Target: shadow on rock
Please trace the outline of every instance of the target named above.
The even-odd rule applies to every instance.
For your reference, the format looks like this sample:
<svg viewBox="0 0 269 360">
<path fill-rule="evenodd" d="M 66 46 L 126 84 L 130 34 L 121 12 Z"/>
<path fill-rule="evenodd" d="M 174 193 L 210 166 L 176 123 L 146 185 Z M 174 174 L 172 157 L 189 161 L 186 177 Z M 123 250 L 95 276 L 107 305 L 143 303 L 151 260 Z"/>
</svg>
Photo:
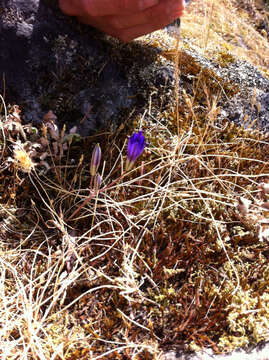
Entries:
<svg viewBox="0 0 269 360">
<path fill-rule="evenodd" d="M 139 84 L 139 79 L 134 76 L 130 82 L 130 75 L 131 69 L 138 66 L 143 68 L 156 60 L 157 49 L 136 43 L 125 45 L 114 39 L 109 39 L 92 28 L 78 24 L 76 20 L 65 16 L 60 12 L 54 1 L 36 0 L 4 0 L 0 10 L 1 14 L 0 25 L 0 75 L 1 79 L 0 91 L 4 96 L 7 104 L 17 104 L 22 108 L 25 121 L 35 124 L 41 121 L 44 114 L 50 109 L 54 111 L 62 123 L 66 123 L 68 128 L 76 124 L 81 135 L 88 135 L 99 129 L 115 128 L 126 116 L 121 115 L 124 111 L 143 106 L 146 100 L 141 94 L 141 90 L 145 84 Z"/>
</svg>

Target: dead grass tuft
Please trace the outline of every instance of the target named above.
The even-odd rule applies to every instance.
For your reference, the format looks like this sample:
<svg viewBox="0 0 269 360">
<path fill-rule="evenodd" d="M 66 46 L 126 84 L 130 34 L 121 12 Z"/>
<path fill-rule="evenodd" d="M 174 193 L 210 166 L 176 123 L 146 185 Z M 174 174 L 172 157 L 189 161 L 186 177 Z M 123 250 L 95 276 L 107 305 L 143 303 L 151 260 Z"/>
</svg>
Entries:
<svg viewBox="0 0 269 360">
<path fill-rule="evenodd" d="M 207 71 L 202 71 L 200 65 L 183 53 L 178 56 L 180 67 L 179 76 L 185 73 L 192 76 L 191 91 L 185 92 L 176 104 L 172 97 L 169 103 L 162 102 L 162 98 L 151 96 L 147 109 L 113 134 L 99 134 L 86 139 L 57 128 L 53 111 L 47 114 L 40 129 L 21 124 L 19 108 L 1 106 L 0 221 L 0 353 L 3 359 L 164 359 L 165 351 L 174 347 L 196 350 L 208 346 L 218 353 L 268 340 L 268 309 L 269 173 L 269 139 L 267 134 L 237 126 L 227 120 L 218 121 L 223 96 L 232 97 L 238 89 Z M 191 36 L 193 42 L 208 54 L 219 52 L 221 62 L 231 61 L 233 56 L 245 56 L 261 68 L 267 66 L 264 55 L 268 45 L 262 36 L 255 33 L 260 42 L 255 49 L 252 35 L 256 30 L 250 30 L 244 22 L 247 14 L 238 1 L 194 2 L 183 27 L 183 37 Z M 146 149 L 131 171 L 125 173 L 126 137 L 141 127 L 148 141 Z M 93 189 L 90 173 L 91 152 L 97 142 L 101 146 L 100 183 Z M 248 50 L 243 51 L 235 41 L 241 37 L 247 42 Z M 231 57 L 225 57 L 221 51 L 231 41 Z M 211 29 L 205 45 L 204 29 Z M 208 19 L 215 19 L 213 30 Z"/>
</svg>

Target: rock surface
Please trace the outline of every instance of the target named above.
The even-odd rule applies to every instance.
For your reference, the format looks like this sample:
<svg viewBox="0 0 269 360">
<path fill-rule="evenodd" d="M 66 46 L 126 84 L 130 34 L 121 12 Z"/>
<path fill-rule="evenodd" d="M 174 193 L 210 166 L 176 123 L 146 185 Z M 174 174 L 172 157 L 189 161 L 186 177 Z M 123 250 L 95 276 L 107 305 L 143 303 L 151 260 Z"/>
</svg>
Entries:
<svg viewBox="0 0 269 360">
<path fill-rule="evenodd" d="M 88 135 L 99 129 L 115 129 L 119 123 L 123 122 L 134 109 L 139 113 L 144 111 L 152 91 L 159 92 L 156 97 L 171 101 L 167 86 L 173 87 L 173 62 L 164 60 L 156 62 L 158 54 L 164 50 L 157 46 L 149 45 L 150 41 L 132 43 L 125 45 L 98 32 L 94 29 L 78 24 L 74 19 L 64 16 L 57 7 L 57 0 L 1 0 L 0 15 L 0 93 L 5 95 L 6 104 L 19 104 L 23 112 L 23 117 L 26 122 L 39 123 L 47 111 L 51 109 L 62 123 L 66 123 L 68 128 L 77 125 L 79 134 Z M 217 75 L 239 86 L 240 91 L 234 98 L 222 99 L 223 110 L 221 116 L 242 124 L 245 113 L 249 115 L 248 122 L 252 123 L 256 119 L 259 127 L 269 131 L 268 112 L 269 81 L 262 76 L 253 66 L 241 61 L 232 62 L 227 68 L 221 68 L 191 50 L 186 54 L 203 68 L 210 69 Z M 187 69 L 180 82 L 180 88 L 185 89 L 187 93 L 191 93 L 191 75 Z M 258 88 L 256 101 L 261 105 L 259 112 L 250 105 L 254 87 Z M 167 93 L 160 94 L 165 88 Z"/>
<path fill-rule="evenodd" d="M 269 342 L 264 342 L 253 348 L 245 350 L 238 350 L 228 354 L 219 355 L 215 355 L 212 350 L 205 350 L 204 352 L 200 352 L 196 354 L 186 353 L 183 351 L 171 351 L 165 354 L 165 360 L 269 360 Z"/>
<path fill-rule="evenodd" d="M 129 61 L 119 62 L 117 55 L 113 58 L 113 49 L 120 44 L 115 41 L 113 45 L 108 42 L 104 36 L 93 29 L 79 24 L 74 20 L 63 15 L 55 5 L 56 1 L 28 0 L 2 0 L 0 7 L 0 79 L 0 93 L 4 95 L 7 103 L 20 105 L 23 111 L 25 121 L 34 123 L 39 121 L 48 110 L 52 109 L 62 121 L 71 124 L 81 119 L 78 130 L 85 135 L 102 128 L 107 127 L 111 124 L 117 125 L 121 111 L 137 105 L 134 83 L 130 84 L 127 75 Z M 145 64 L 154 60 L 154 56 L 148 56 Z"/>
</svg>

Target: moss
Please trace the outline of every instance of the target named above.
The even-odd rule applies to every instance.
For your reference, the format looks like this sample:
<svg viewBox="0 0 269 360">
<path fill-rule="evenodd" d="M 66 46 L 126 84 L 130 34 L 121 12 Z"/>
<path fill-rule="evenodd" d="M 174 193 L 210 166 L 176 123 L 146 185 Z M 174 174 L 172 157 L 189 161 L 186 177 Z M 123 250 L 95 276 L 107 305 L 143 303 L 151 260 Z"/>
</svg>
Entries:
<svg viewBox="0 0 269 360">
<path fill-rule="evenodd" d="M 235 62 L 235 60 L 234 56 L 230 53 L 223 51 L 225 52 L 220 52 L 218 55 L 217 61 L 220 66 L 223 67 L 227 67 L 231 64 Z"/>
</svg>

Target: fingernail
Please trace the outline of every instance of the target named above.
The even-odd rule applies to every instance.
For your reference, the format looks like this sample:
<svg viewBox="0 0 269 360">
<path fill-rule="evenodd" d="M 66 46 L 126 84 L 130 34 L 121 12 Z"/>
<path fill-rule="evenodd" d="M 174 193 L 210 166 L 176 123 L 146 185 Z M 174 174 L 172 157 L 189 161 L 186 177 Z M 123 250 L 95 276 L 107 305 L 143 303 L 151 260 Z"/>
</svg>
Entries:
<svg viewBox="0 0 269 360">
<path fill-rule="evenodd" d="M 142 11 L 153 6 L 157 5 L 159 2 L 159 0 L 140 0 L 139 3 L 139 7 L 141 11 Z"/>
</svg>

